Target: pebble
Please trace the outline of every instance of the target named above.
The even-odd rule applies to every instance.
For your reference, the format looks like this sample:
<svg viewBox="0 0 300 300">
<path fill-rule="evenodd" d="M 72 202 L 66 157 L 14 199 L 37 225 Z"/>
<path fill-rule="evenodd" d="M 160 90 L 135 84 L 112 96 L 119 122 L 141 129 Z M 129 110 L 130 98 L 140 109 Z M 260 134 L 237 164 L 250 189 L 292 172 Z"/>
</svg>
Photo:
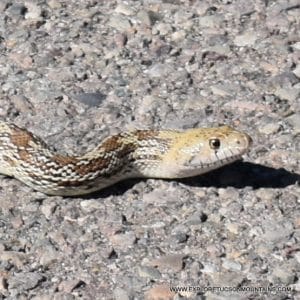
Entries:
<svg viewBox="0 0 300 300">
<path fill-rule="evenodd" d="M 235 271 L 241 271 L 242 267 L 241 264 L 235 261 L 234 261 L 227 259 L 223 259 L 222 264 L 223 268 L 224 268 L 228 270 Z"/>
<path fill-rule="evenodd" d="M 20 253 L 16 251 L 1 251 L 0 254 L 0 260 L 9 262 L 14 265 L 18 268 L 22 268 L 23 265 L 26 264 L 27 260 L 27 255 L 23 254 L 25 253 Z"/>
<path fill-rule="evenodd" d="M 83 211 L 87 213 L 90 213 L 94 211 L 102 208 L 102 203 L 100 201 L 96 200 L 84 200 L 80 202 L 80 205 Z"/>
<path fill-rule="evenodd" d="M 7 290 L 8 286 L 7 283 L 8 273 L 3 271 L 1 272 L 0 273 L 0 293 L 4 294 L 3 295 L 7 294 Z"/>
<path fill-rule="evenodd" d="M 103 94 L 99 92 L 95 93 L 85 93 L 74 95 L 73 94 L 73 98 L 80 102 L 85 104 L 90 107 L 98 106 L 99 105 L 106 99 L 106 95 Z"/>
<path fill-rule="evenodd" d="M 225 85 L 215 85 L 210 87 L 214 95 L 221 96 L 221 97 L 232 96 L 232 90 Z"/>
<path fill-rule="evenodd" d="M 50 219 L 54 212 L 57 206 L 58 205 L 54 202 L 50 203 L 47 203 L 43 204 L 40 208 L 41 212 L 44 214 L 47 219 Z"/>
<path fill-rule="evenodd" d="M 140 10 L 137 14 L 137 16 L 141 23 L 146 25 L 149 26 L 149 27 L 153 25 L 154 21 L 154 20 L 151 16 L 151 15 L 148 11 L 142 10 Z"/>
<path fill-rule="evenodd" d="M 80 285 L 83 284 L 83 281 L 79 279 L 74 279 L 72 280 L 63 281 L 59 284 L 58 289 L 60 291 L 62 291 L 68 293 L 72 292 L 72 291 Z"/>
<path fill-rule="evenodd" d="M 10 56 L 11 59 L 19 66 L 24 69 L 28 69 L 32 67 L 33 61 L 33 59 L 29 56 L 27 56 L 22 53 L 12 53 Z"/>
<path fill-rule="evenodd" d="M 168 285 L 160 284 L 162 285 L 157 285 L 149 289 L 145 294 L 145 300 L 162 300 L 160 299 L 169 300 L 173 300 L 175 295 L 175 293 L 171 291 L 169 285 Z"/>
<path fill-rule="evenodd" d="M 27 9 L 24 4 L 20 3 L 15 3 L 11 5 L 7 8 L 6 13 L 12 16 L 20 16 L 25 14 Z"/>
<path fill-rule="evenodd" d="M 253 32 L 246 32 L 242 34 L 235 37 L 234 41 L 235 45 L 239 46 L 240 47 L 250 46 L 254 46 L 256 42 L 257 38 L 257 35 Z"/>
<path fill-rule="evenodd" d="M 40 264 L 47 267 L 51 266 L 51 264 L 55 263 L 59 258 L 59 254 L 55 249 L 55 248 L 51 246 L 46 246 L 48 247 L 43 247 L 43 251 L 41 255 L 39 260 Z"/>
<path fill-rule="evenodd" d="M 124 3 L 120 3 L 116 6 L 115 11 L 116 13 L 121 14 L 128 16 L 134 15 L 135 13 L 135 9 L 129 5 L 128 5 Z"/>
<path fill-rule="evenodd" d="M 265 125 L 260 128 L 259 127 L 259 131 L 263 134 L 269 135 L 274 134 L 275 134 L 280 131 L 281 125 L 277 123 L 270 123 Z"/>
<path fill-rule="evenodd" d="M 269 225 L 265 227 L 265 231 L 262 237 L 266 240 L 273 243 L 277 243 L 282 242 L 286 240 L 289 234 L 291 234 L 291 230 L 289 230 L 286 228 L 280 228 L 270 225 Z"/>
<path fill-rule="evenodd" d="M 300 113 L 298 114 L 294 114 L 291 116 L 287 118 L 288 123 L 292 126 L 293 126 L 293 131 L 295 134 L 299 134 L 300 132 Z"/>
<path fill-rule="evenodd" d="M 13 95 L 9 98 L 16 109 L 17 110 L 21 113 L 30 113 L 31 109 L 32 111 L 32 106 L 29 101 L 25 96 L 21 95 Z"/>
<path fill-rule="evenodd" d="M 126 290 L 120 288 L 116 288 L 113 293 L 114 297 L 115 300 L 130 300 L 130 298 L 127 292 L 128 291 L 124 291 Z"/>
<path fill-rule="evenodd" d="M 149 68 L 145 73 L 152 78 L 160 78 L 168 75 L 171 70 L 169 66 L 164 64 L 158 63 Z"/>
<path fill-rule="evenodd" d="M 164 271 L 168 269 L 170 269 L 174 271 L 175 272 L 179 272 L 183 267 L 183 259 L 185 256 L 186 255 L 178 254 L 168 254 L 170 255 L 166 255 L 157 259 L 152 260 L 151 265 L 156 266 L 163 272 Z"/>
<path fill-rule="evenodd" d="M 293 71 L 294 74 L 299 78 L 300 78 L 300 64 L 297 64 L 297 65 Z"/>
<path fill-rule="evenodd" d="M 58 9 L 62 7 L 62 4 L 57 0 L 50 0 L 46 3 L 48 4 L 50 8 L 54 9 Z"/>
<path fill-rule="evenodd" d="M 275 191 L 271 189 L 261 188 L 256 191 L 256 196 L 261 199 L 261 200 L 265 202 L 268 201 L 272 201 L 276 196 L 276 191 Z"/>
<path fill-rule="evenodd" d="M 199 25 L 204 28 L 207 27 L 211 28 L 220 27 L 223 20 L 224 19 L 220 16 L 212 15 L 208 16 L 204 16 L 199 18 Z"/>
<path fill-rule="evenodd" d="M 290 285 L 290 284 L 294 283 L 295 278 L 295 274 L 289 270 L 290 268 L 287 269 L 281 266 L 276 266 L 270 278 L 271 282 L 275 284 L 276 284 L 279 282 L 281 282 L 286 285 Z"/>
<path fill-rule="evenodd" d="M 108 25 L 118 30 L 119 31 L 126 31 L 130 29 L 131 28 L 131 24 L 129 20 L 125 17 L 121 15 L 112 15 L 109 20 Z"/>
<path fill-rule="evenodd" d="M 149 278 L 153 280 L 156 280 L 161 278 L 161 273 L 155 268 L 144 266 L 142 266 L 138 268 L 138 272 L 139 276 Z"/>
<path fill-rule="evenodd" d="M 172 41 L 177 42 L 183 41 L 184 40 L 186 36 L 186 32 L 184 30 L 181 30 L 174 32 L 171 36 Z"/>
<path fill-rule="evenodd" d="M 52 296 L 44 294 L 40 294 L 35 296 L 30 300 L 53 300 L 55 296 L 53 298 L 53 294 Z"/>
<path fill-rule="evenodd" d="M 300 94 L 300 89 L 292 88 L 279 88 L 275 91 L 275 95 L 282 99 L 287 100 L 291 102 L 294 102 Z"/>
<path fill-rule="evenodd" d="M 29 273 L 25 273 L 21 272 L 23 273 L 18 273 L 8 279 L 7 281 L 10 289 L 17 289 L 19 292 L 26 291 L 33 289 L 36 287 L 43 281 L 44 277 L 41 275 L 37 273 L 27 272 Z"/>
<path fill-rule="evenodd" d="M 27 10 L 25 14 L 25 18 L 28 19 L 40 19 L 42 12 L 40 6 L 33 2 L 29 1 L 27 1 L 26 3 L 25 1 L 26 8 Z"/>
<path fill-rule="evenodd" d="M 136 237 L 134 233 L 132 232 L 127 232 L 123 234 L 116 234 L 110 237 L 110 240 L 114 248 L 115 248 L 126 251 L 128 247 L 129 248 L 132 247 L 136 241 Z"/>
</svg>

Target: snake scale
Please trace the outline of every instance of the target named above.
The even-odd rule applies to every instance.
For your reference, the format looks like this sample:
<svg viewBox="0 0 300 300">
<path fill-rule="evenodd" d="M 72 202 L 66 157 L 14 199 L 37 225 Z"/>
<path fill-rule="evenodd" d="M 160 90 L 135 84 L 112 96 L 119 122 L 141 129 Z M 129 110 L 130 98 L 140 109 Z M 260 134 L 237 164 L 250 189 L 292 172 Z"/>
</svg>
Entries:
<svg viewBox="0 0 300 300">
<path fill-rule="evenodd" d="M 199 128 L 182 131 L 166 130 L 137 130 L 130 132 L 123 132 L 108 137 L 93 150 L 81 156 L 66 156 L 58 153 L 47 146 L 45 142 L 27 130 L 8 122 L 0 121 L 0 173 L 6 175 L 14 177 L 36 190 L 51 195 L 71 196 L 87 194 L 101 189 L 124 179 L 136 177 L 159 178 L 168 179 L 189 177 L 202 174 L 240 159 L 250 149 L 251 139 L 246 133 L 240 132 L 228 126 L 223 126 L 215 128 Z"/>
</svg>

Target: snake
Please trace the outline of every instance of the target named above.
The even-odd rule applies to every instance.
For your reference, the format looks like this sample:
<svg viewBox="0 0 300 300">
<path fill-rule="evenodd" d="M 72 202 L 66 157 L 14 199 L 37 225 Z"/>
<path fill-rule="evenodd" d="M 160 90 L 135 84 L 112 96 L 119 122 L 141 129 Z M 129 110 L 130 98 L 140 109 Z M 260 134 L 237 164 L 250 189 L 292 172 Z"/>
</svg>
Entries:
<svg viewBox="0 0 300 300">
<path fill-rule="evenodd" d="M 252 140 L 249 135 L 225 125 L 219 127 L 201 128 L 194 128 L 183 130 L 140 130 L 126 131 L 106 137 L 98 146 L 82 155 L 73 156 L 60 154 L 53 147 L 49 147 L 43 140 L 26 129 L 6 121 L 0 121 L 0 174 L 16 178 L 33 189 L 48 195 L 73 196 L 89 194 L 112 185 L 124 179 L 141 177 L 145 178 L 176 179 L 200 175 L 241 159 L 243 155 L 249 151 Z"/>
</svg>

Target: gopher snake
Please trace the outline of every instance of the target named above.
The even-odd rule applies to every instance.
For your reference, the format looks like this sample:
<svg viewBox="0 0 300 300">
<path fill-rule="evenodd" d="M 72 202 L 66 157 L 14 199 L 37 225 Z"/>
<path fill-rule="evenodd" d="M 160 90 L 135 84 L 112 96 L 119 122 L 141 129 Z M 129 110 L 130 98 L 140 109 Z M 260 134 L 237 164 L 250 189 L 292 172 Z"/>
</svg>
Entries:
<svg viewBox="0 0 300 300">
<path fill-rule="evenodd" d="M 227 126 L 216 128 L 208 128 L 190 129 L 182 132 L 169 130 L 138 130 L 131 132 L 125 132 L 110 136 L 93 150 L 81 156 L 64 156 L 52 150 L 39 138 L 28 131 L 10 123 L 0 121 L 0 173 L 6 175 L 14 177 L 31 187 L 46 194 L 68 196 L 86 194 L 101 189 L 126 178 L 139 177 L 164 178 L 183 178 L 202 174 L 237 160 L 250 149 L 251 139 L 247 134 L 235 130 Z"/>
</svg>

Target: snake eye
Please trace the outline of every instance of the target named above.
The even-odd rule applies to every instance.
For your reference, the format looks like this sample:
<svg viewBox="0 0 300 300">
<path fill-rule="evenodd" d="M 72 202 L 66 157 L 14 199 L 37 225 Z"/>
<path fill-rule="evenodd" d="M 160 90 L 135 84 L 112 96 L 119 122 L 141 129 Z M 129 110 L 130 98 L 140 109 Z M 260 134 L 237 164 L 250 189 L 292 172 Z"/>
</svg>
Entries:
<svg viewBox="0 0 300 300">
<path fill-rule="evenodd" d="M 220 148 L 221 143 L 219 139 L 215 138 L 209 140 L 209 145 L 211 149 L 216 150 Z"/>
</svg>

